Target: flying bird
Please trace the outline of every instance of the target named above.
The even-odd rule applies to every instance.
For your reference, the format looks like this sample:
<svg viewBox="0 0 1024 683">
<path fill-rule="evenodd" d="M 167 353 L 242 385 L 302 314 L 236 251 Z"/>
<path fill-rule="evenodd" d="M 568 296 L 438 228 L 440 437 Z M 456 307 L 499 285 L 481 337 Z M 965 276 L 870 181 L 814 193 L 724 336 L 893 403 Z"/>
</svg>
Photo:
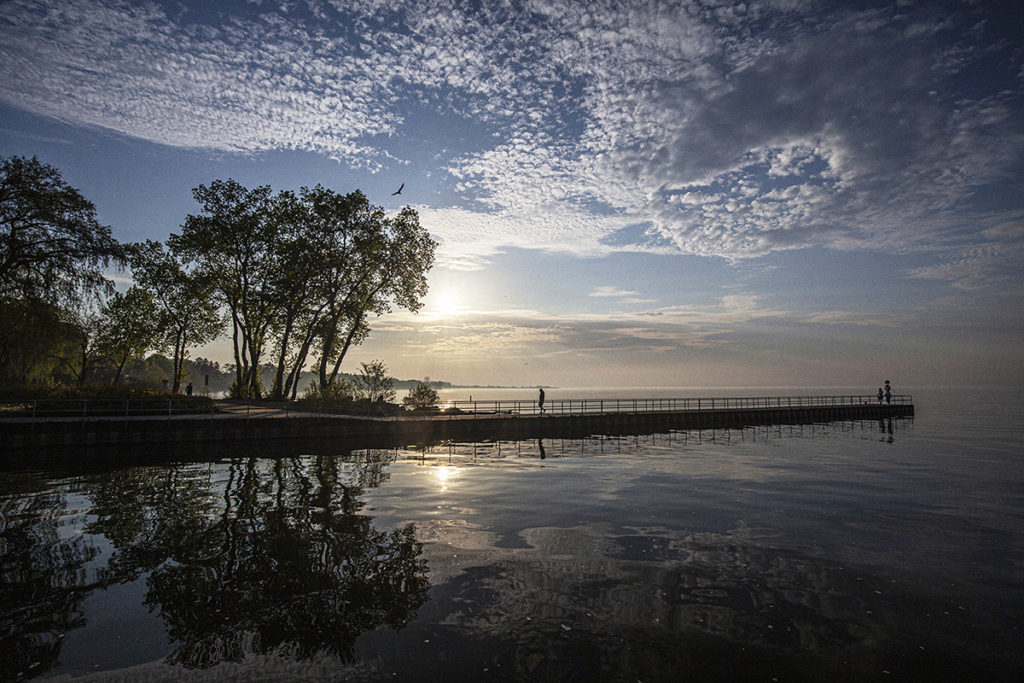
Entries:
<svg viewBox="0 0 1024 683">
<path fill-rule="evenodd" d="M 401 194 L 402 190 L 404 187 L 404 183 L 402 183 L 398 189 L 394 193 L 393 191 L 392 196 L 396 195 Z"/>
</svg>

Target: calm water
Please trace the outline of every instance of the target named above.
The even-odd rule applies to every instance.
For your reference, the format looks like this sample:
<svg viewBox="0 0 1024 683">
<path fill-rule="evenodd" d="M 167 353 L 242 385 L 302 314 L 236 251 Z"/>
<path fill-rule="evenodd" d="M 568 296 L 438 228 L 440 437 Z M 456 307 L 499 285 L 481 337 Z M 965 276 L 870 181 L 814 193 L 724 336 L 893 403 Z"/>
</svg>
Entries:
<svg viewBox="0 0 1024 683">
<path fill-rule="evenodd" d="M 446 444 L 425 448 L 319 453 L 277 460 L 273 451 L 233 453 L 214 463 L 0 472 L 0 677 L 111 680 L 489 680 L 767 680 L 1020 680 L 1024 670 L 1024 426 L 1021 392 L 915 390 L 916 420 L 754 428 L 576 440 Z"/>
</svg>

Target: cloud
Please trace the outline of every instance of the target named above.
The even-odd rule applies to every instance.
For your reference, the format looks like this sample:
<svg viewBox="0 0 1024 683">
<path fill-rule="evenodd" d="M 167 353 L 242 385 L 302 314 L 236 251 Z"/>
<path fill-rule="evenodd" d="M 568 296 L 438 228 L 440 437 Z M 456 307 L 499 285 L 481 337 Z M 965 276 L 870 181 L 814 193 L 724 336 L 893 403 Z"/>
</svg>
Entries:
<svg viewBox="0 0 1024 683">
<path fill-rule="evenodd" d="M 603 298 L 608 298 L 635 297 L 638 293 L 631 290 L 626 290 L 606 285 L 602 285 L 601 287 L 595 287 L 593 292 L 591 292 L 588 296 Z"/>
<path fill-rule="evenodd" d="M 455 125 L 426 135 L 440 195 L 456 199 L 420 208 L 425 223 L 441 240 L 440 262 L 452 268 L 479 268 L 511 246 L 593 257 L 621 251 L 698 254 L 736 260 L 809 247 L 925 252 L 977 247 L 987 241 L 980 232 L 1006 221 L 1005 210 L 983 201 L 991 186 L 1018 186 L 1024 162 L 1024 118 L 1021 114 L 1021 57 L 1009 40 L 992 39 L 1002 29 L 983 3 L 944 7 L 881 4 L 854 10 L 841 3 L 635 3 L 532 0 L 518 6 L 336 0 L 240 5 L 211 10 L 198 3 L 132 3 L 115 0 L 7 1 L 0 41 L 0 98 L 4 103 L 78 125 L 97 126 L 167 145 L 250 154 L 283 149 L 315 152 L 372 172 L 415 163 L 405 144 L 420 118 L 472 123 L 472 141 Z M 953 266 L 916 275 L 955 276 Z M 632 239 L 618 238 L 637 225 L 647 226 Z"/>
</svg>

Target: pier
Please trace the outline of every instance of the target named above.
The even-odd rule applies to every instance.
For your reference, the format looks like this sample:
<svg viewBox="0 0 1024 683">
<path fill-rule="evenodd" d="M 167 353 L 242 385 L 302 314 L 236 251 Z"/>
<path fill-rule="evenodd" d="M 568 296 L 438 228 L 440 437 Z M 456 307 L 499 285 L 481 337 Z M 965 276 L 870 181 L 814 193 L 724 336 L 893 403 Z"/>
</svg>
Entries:
<svg viewBox="0 0 1024 683">
<path fill-rule="evenodd" d="M 224 402 L 206 414 L 176 412 L 173 402 L 133 408 L 129 405 L 99 408 L 81 400 L 64 411 L 48 410 L 38 402 L 5 413 L 18 416 L 0 418 L 0 444 L 6 457 L 24 458 L 85 448 L 136 450 L 174 459 L 188 452 L 214 452 L 225 448 L 261 449 L 268 446 L 320 447 L 355 441 L 375 446 L 400 446 L 458 440 L 522 439 L 665 432 L 673 430 L 728 428 L 770 424 L 804 424 L 845 420 L 871 420 L 914 417 L 914 405 L 911 395 L 893 395 L 891 403 L 879 403 L 875 396 L 793 396 L 714 398 L 593 399 L 547 401 L 542 409 L 535 401 L 460 401 L 443 404 L 434 411 L 406 411 L 393 416 L 347 415 L 297 411 L 287 404 Z"/>
</svg>

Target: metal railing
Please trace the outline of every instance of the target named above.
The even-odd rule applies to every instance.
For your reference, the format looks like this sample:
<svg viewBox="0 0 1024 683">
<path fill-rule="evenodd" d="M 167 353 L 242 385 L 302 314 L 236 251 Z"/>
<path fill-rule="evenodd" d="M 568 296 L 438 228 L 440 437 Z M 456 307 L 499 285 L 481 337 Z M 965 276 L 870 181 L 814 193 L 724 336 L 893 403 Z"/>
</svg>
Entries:
<svg viewBox="0 0 1024 683">
<path fill-rule="evenodd" d="M 776 409 L 868 405 L 879 405 L 875 395 L 833 395 L 829 396 L 793 396 L 717 398 L 561 399 L 545 401 L 543 409 L 537 401 L 511 400 L 499 401 L 452 401 L 443 403 L 429 411 L 400 411 L 403 417 L 470 416 L 558 416 L 756 409 Z M 16 401 L 0 401 L 0 418 L 63 419 L 98 419 L 198 415 L 213 415 L 220 410 L 217 402 L 193 398 L 176 397 L 144 399 L 44 399 Z M 287 403 L 270 405 L 260 402 L 234 402 L 234 416 L 247 417 L 265 416 L 272 408 L 278 417 L 321 416 L 328 413 L 293 410 Z M 912 395 L 891 396 L 891 405 L 912 405 Z"/>
<path fill-rule="evenodd" d="M 879 405 L 876 395 L 829 395 L 825 396 L 781 396 L 765 397 L 606 399 L 561 399 L 545 401 L 543 409 L 537 401 L 510 400 L 506 401 L 452 401 L 441 404 L 438 408 L 440 413 L 452 416 L 463 415 L 510 415 L 514 416 L 545 415 L 559 416 L 604 414 L 609 413 L 642 413 L 755 409 L 775 409 L 871 405 Z M 912 395 L 892 395 L 890 405 L 909 405 L 913 404 Z"/>
<path fill-rule="evenodd" d="M 184 397 L 166 398 L 102 399 L 40 399 L 17 401 L 0 401 L 0 417 L 41 419 L 58 418 L 90 419 L 95 418 L 127 418 L 144 416 L 211 415 L 216 409 L 214 402 Z"/>
</svg>

